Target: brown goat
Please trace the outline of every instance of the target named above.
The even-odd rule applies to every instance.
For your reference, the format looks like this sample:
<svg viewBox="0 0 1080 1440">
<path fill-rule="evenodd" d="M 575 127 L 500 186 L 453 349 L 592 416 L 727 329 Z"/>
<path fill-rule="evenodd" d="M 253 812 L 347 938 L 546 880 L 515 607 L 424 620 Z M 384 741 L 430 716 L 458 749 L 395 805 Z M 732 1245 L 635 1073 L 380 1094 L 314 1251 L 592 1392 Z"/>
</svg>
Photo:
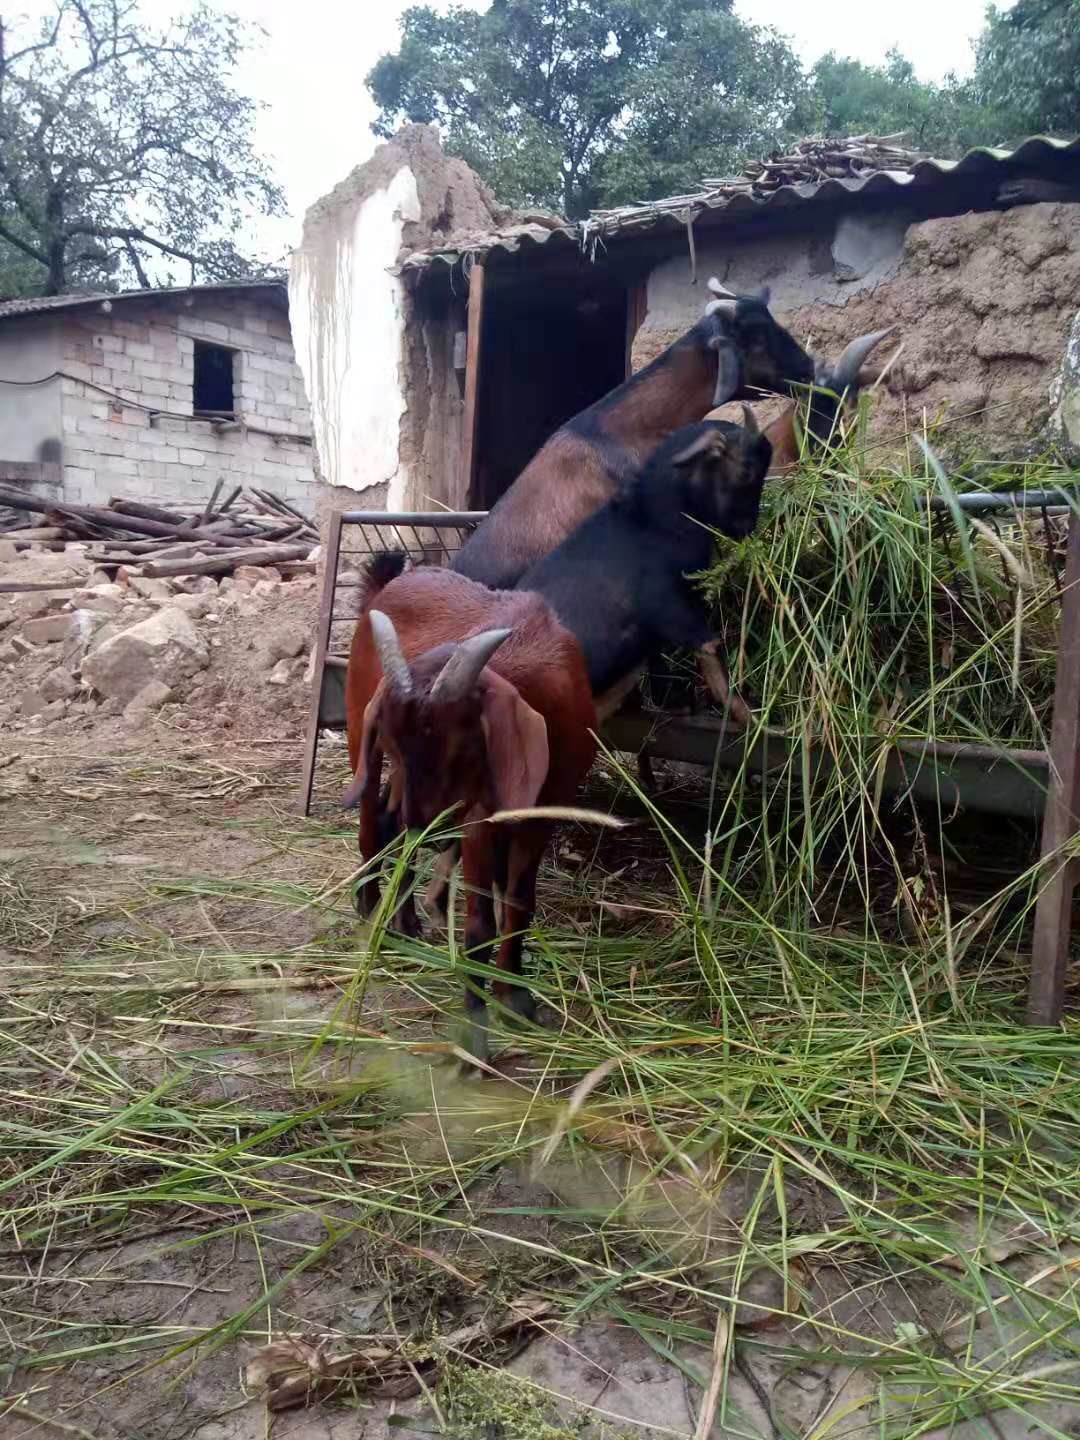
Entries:
<svg viewBox="0 0 1080 1440">
<path fill-rule="evenodd" d="M 733 398 L 755 399 L 761 391 L 793 391 L 814 381 L 814 360 L 769 313 L 767 289 L 757 296 L 736 296 L 714 279 L 708 283 L 713 296 L 702 319 L 646 368 L 557 429 L 454 558 L 452 569 L 493 588 L 514 587 L 528 568 L 553 550 L 630 479 L 660 443 L 681 427 L 700 420 L 708 410 Z"/>
<path fill-rule="evenodd" d="M 515 1011 L 531 1018 L 536 1007 L 521 978 L 523 940 L 534 914 L 537 871 L 553 825 L 541 819 L 493 825 L 484 823 L 495 811 L 570 804 L 594 759 L 596 716 L 580 647 L 542 598 L 529 592 L 495 592 L 441 569 L 426 566 L 401 574 L 404 556 L 382 557 L 372 563 L 352 644 L 346 680 L 347 732 L 355 779 L 344 803 L 360 805 L 359 845 L 365 860 L 373 860 L 400 829 L 425 829 L 451 809 L 465 828 L 461 847 L 467 898 L 465 945 L 471 959 L 485 964 L 500 934 L 496 967 L 510 978 L 495 983 L 495 994 Z M 467 988 L 471 1051 L 481 1057 L 485 1046 L 483 983 Z M 411 893 L 399 911 L 399 925 L 413 933 L 417 926 Z M 359 891 L 358 904 L 365 914 L 375 908 L 375 885 L 370 881 Z M 380 791 L 384 755 L 390 764 L 389 798 Z M 496 926 L 495 891 L 501 896 L 501 923 Z"/>
</svg>

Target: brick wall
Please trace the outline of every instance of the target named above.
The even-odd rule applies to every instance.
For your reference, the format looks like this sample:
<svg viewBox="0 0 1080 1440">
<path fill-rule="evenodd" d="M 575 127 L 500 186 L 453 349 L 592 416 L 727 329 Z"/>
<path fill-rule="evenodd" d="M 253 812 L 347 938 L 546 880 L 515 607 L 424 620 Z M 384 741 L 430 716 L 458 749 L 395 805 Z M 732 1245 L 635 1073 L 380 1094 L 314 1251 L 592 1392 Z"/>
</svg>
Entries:
<svg viewBox="0 0 1080 1440">
<path fill-rule="evenodd" d="M 300 372 L 294 361 L 287 314 L 259 298 L 194 294 L 190 297 L 160 297 L 117 303 L 108 314 L 96 307 L 72 313 L 64 326 L 62 415 L 65 497 L 78 503 L 103 503 L 112 495 L 186 505 L 207 498 L 220 477 L 227 490 L 248 481 L 297 503 L 309 513 L 315 512 L 310 413 Z M 198 339 L 233 348 L 234 400 L 240 427 L 222 428 L 193 417 L 194 341 Z"/>
</svg>

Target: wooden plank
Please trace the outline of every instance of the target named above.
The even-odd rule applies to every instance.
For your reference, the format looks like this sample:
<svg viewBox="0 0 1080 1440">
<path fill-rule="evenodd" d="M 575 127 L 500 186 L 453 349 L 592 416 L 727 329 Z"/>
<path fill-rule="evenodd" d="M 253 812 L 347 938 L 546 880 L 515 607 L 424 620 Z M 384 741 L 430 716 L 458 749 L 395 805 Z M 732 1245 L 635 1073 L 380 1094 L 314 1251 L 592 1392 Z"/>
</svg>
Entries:
<svg viewBox="0 0 1080 1440">
<path fill-rule="evenodd" d="M 482 263 L 476 263 L 470 274 L 467 325 L 467 345 L 461 470 L 458 483 L 458 494 L 451 499 L 451 508 L 465 508 L 476 500 L 475 491 L 477 464 L 477 447 L 482 363 L 481 346 L 484 311 L 486 271 Z"/>
<path fill-rule="evenodd" d="M 0 582 L 0 594 L 17 594 L 43 591 L 70 590 L 82 588 L 82 581 L 65 580 L 50 582 Z"/>
<path fill-rule="evenodd" d="M 1032 960 L 1026 1021 L 1033 1025 L 1058 1025 L 1064 1009 L 1065 974 L 1070 936 L 1073 894 L 1077 880 L 1077 862 L 1062 859 L 1062 848 L 1080 829 L 1080 520 L 1074 512 L 1070 518 L 1059 638 L 1050 753 L 1050 781 L 1042 837 L 1042 862 L 1046 872 L 1036 905 Z"/>
<path fill-rule="evenodd" d="M 312 548 L 310 541 L 295 545 L 263 546 L 246 549 L 236 549 L 203 558 L 183 558 L 148 561 L 140 565 L 141 574 L 149 578 L 200 575 L 225 574 L 240 566 L 254 566 L 273 565 L 280 561 L 292 561 L 305 559 Z"/>
<path fill-rule="evenodd" d="M 641 280 L 633 283 L 628 287 L 625 368 L 626 379 L 630 379 L 633 373 L 632 362 L 632 354 L 634 341 L 647 313 L 647 281 Z"/>
<path fill-rule="evenodd" d="M 322 712 L 324 677 L 326 671 L 336 593 L 342 530 L 342 514 L 338 512 L 331 516 L 326 543 L 326 565 L 319 614 L 315 658 L 302 772 L 301 811 L 305 816 L 309 814 L 318 749 L 320 728 L 323 719 Z"/>
</svg>

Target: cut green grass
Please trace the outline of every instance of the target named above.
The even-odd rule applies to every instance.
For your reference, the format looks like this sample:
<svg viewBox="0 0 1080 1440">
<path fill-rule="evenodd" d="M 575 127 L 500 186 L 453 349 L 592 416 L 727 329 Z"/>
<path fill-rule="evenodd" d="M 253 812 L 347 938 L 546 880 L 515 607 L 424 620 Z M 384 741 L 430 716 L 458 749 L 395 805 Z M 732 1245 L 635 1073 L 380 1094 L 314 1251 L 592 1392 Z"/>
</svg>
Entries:
<svg viewBox="0 0 1080 1440">
<path fill-rule="evenodd" d="M 556 1301 L 555 1355 L 581 1321 L 601 1321 L 683 1378 L 697 1407 L 717 1356 L 723 1368 L 716 1415 L 734 1434 L 908 1438 L 969 1422 L 994 1435 L 1007 1423 L 1062 1437 L 1080 1416 L 1080 1026 L 1031 1031 L 1020 1026 L 1032 908 L 1041 878 L 1033 827 L 987 825 L 881 795 L 881 756 L 899 736 L 1034 746 L 1044 737 L 1052 691 L 1052 565 L 1028 526 L 1002 526 L 999 542 L 930 525 L 915 500 L 942 487 L 930 464 L 906 475 L 869 474 L 864 458 L 838 452 L 802 478 L 773 488 L 763 532 L 726 554 L 707 583 L 729 618 L 728 649 L 741 690 L 798 745 L 762 786 L 747 765 L 674 815 L 617 773 L 618 807 L 646 821 L 614 838 L 567 828 L 544 878 L 531 958 L 545 1023 L 526 1026 L 491 1008 L 505 1073 L 482 1080 L 460 1071 L 452 1044 L 465 981 L 491 973 L 438 939 L 404 943 L 385 930 L 392 900 L 364 927 L 348 907 L 356 851 L 338 822 L 229 822 L 273 845 L 273 864 L 144 885 L 49 948 L 48 913 L 21 882 L 3 893 L 10 960 L 0 1032 L 0 1286 L 9 1414 L 22 1402 L 93 1433 L 89 1409 L 143 1387 L 151 1397 L 215 1364 L 233 1403 L 237 1356 L 285 1331 L 345 1352 L 359 1335 L 407 1333 L 432 1346 L 461 1319 L 533 1293 Z M 560 1436 L 579 1421 L 546 1395 L 448 1358 L 421 1424 L 471 1437 L 486 1403 L 510 1440 Z M 978 473 L 980 486 L 1060 481 L 1060 467 Z M 808 1411 L 790 1398 L 815 1373 L 833 1377 Z M 634 1424 L 606 1395 L 592 1416 L 623 1432 Z M 588 804 L 616 805 L 610 766 Z M 807 758 L 823 747 L 838 763 L 818 774 Z M 238 768 L 246 794 L 259 794 L 259 776 Z M 759 1421 L 748 1371 L 767 1398 Z"/>
</svg>

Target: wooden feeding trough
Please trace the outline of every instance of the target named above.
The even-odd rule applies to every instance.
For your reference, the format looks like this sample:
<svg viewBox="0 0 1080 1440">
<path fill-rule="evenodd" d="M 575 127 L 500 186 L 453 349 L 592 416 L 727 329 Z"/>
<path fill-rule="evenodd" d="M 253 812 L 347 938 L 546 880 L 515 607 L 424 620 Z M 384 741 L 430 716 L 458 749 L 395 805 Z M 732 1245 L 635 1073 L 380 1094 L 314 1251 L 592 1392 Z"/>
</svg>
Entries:
<svg viewBox="0 0 1080 1440">
<path fill-rule="evenodd" d="M 1043 821 L 1042 857 L 1046 872 L 1037 902 L 1027 1018 L 1032 1025 L 1058 1024 L 1062 1015 L 1073 896 L 1078 879 L 1077 862 L 1062 855 L 1067 842 L 1080 831 L 1080 520 L 1071 505 L 1050 752 L 940 742 L 897 740 L 886 759 L 882 780 L 884 793 L 911 793 L 951 814 L 956 808 Z M 345 725 L 344 683 L 348 649 L 356 614 L 355 594 L 361 565 L 374 553 L 390 549 L 406 551 L 417 563 L 446 564 L 487 512 L 422 513 L 346 512 L 334 515 L 329 526 L 300 802 L 306 815 L 312 798 L 320 734 Z M 732 770 L 746 766 L 765 777 L 793 762 L 793 742 L 784 737 L 762 736 L 747 751 L 744 736 L 731 730 L 719 716 L 639 712 L 615 716 L 604 726 L 603 739 L 615 751 Z M 1059 491 L 1018 494 L 976 494 L 957 497 L 961 509 L 977 512 L 1068 506 L 1070 498 Z M 837 761 L 821 746 L 810 754 L 811 770 L 822 774 Z M 934 499 L 930 508 L 947 509 L 946 502 Z"/>
</svg>

